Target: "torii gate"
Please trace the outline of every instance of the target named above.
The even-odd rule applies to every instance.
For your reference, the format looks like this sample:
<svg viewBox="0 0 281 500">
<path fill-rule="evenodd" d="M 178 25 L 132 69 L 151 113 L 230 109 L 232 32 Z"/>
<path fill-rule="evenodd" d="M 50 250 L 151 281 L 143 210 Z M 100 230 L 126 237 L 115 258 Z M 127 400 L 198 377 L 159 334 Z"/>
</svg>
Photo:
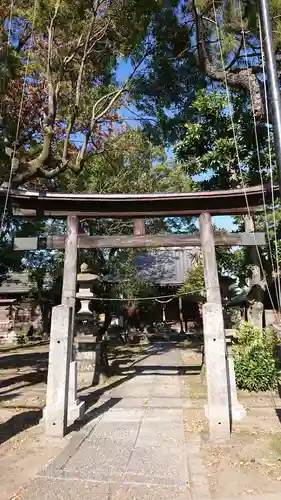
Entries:
<svg viewBox="0 0 281 500">
<path fill-rule="evenodd" d="M 208 192 L 184 193 L 99 195 L 95 194 L 72 194 L 11 190 L 8 196 L 15 216 L 67 217 L 67 236 L 56 236 L 49 238 L 15 238 L 15 249 L 28 250 L 41 248 L 65 249 L 62 301 L 62 305 L 53 308 L 52 317 L 47 394 L 45 413 L 45 430 L 48 435 L 61 436 L 65 435 L 67 426 L 82 415 L 83 407 L 77 397 L 77 375 L 76 362 L 72 360 L 72 349 L 76 287 L 77 259 L 77 248 L 150 248 L 180 246 L 201 246 L 203 255 L 206 296 L 207 300 L 203 307 L 203 323 L 208 395 L 208 415 L 210 438 L 215 439 L 228 439 L 231 431 L 231 395 L 229 366 L 227 358 L 222 306 L 215 251 L 215 245 L 235 246 L 239 245 L 248 246 L 265 245 L 265 237 L 263 233 L 213 233 L 211 215 L 229 215 L 248 214 L 250 206 L 252 212 L 258 211 L 264 200 L 270 193 L 267 187 L 256 186 L 251 188 Z M 119 217 L 134 218 L 134 236 L 89 236 L 77 233 L 79 217 L 121 218 Z M 145 235 L 143 218 L 178 216 L 199 216 L 199 233 L 190 235 Z M 0 198 L 6 196 L 6 189 L 0 189 Z"/>
</svg>

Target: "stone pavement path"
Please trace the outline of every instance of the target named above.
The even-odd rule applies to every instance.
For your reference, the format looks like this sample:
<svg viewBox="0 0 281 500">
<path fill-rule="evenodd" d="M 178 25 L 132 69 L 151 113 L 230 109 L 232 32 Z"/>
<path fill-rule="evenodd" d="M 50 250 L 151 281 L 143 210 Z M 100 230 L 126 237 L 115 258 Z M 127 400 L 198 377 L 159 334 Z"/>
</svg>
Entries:
<svg viewBox="0 0 281 500">
<path fill-rule="evenodd" d="M 195 498 L 206 499 L 210 498 L 197 442 L 185 438 L 183 419 L 184 408 L 191 406 L 183 379 L 183 366 L 180 350 L 170 344 L 159 344 L 148 348 L 143 358 L 128 370 L 127 380 L 104 395 L 90 412 L 93 418 L 79 431 L 73 436 L 70 442 L 59 456 L 37 476 L 35 480 L 20 495 L 20 500 L 77 500 L 81 499 L 98 500 L 169 500 L 173 498 L 180 500 L 187 500 Z"/>
</svg>

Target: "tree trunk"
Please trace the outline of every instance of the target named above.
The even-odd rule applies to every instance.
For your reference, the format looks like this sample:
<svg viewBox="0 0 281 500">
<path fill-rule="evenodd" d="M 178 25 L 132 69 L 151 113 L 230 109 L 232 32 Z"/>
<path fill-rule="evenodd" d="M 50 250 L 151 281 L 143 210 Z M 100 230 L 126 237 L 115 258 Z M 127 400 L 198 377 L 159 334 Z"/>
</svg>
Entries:
<svg viewBox="0 0 281 500">
<path fill-rule="evenodd" d="M 50 331 L 51 315 L 50 313 L 51 309 L 51 305 L 48 303 L 42 303 L 40 307 L 41 307 L 42 323 L 43 335 L 49 336 Z"/>
<path fill-rule="evenodd" d="M 105 314 L 105 319 L 103 324 L 99 329 L 97 333 L 98 340 L 102 340 L 103 336 L 106 334 L 109 327 L 111 323 L 111 315 L 109 311 L 106 311 Z"/>
</svg>

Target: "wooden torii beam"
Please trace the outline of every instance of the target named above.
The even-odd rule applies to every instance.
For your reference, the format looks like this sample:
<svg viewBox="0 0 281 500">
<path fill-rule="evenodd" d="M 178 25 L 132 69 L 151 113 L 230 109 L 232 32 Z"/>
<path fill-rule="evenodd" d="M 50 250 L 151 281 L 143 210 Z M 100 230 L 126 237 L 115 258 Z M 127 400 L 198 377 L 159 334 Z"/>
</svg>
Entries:
<svg viewBox="0 0 281 500">
<path fill-rule="evenodd" d="M 108 248 L 148 248 L 171 247 L 201 247 L 200 232 L 194 234 L 180 235 L 167 235 L 113 236 L 90 236 L 83 234 L 78 234 L 77 248 L 90 249 L 99 248 L 103 249 Z M 214 232 L 214 241 L 216 246 L 264 246 L 266 242 L 264 233 L 234 233 Z M 46 237 L 16 237 L 14 240 L 14 249 L 19 251 L 43 249 L 55 249 L 64 250 L 66 240 L 65 236 L 48 236 Z"/>
<path fill-rule="evenodd" d="M 106 217 L 113 218 L 173 217 L 180 216 L 198 216 L 205 211 L 213 215 L 240 215 L 249 212 L 249 206 L 252 212 L 263 206 L 264 201 L 272 202 L 272 188 L 268 185 L 243 188 L 183 193 L 123 194 L 99 194 L 43 192 L 18 189 L 9 191 L 9 203 L 14 215 L 28 217 L 65 217 L 69 215 L 93 218 L 102 218 Z M 0 187 L 0 199 L 6 199 L 8 189 Z M 274 186 L 273 195 L 278 197 L 278 186 Z"/>
</svg>

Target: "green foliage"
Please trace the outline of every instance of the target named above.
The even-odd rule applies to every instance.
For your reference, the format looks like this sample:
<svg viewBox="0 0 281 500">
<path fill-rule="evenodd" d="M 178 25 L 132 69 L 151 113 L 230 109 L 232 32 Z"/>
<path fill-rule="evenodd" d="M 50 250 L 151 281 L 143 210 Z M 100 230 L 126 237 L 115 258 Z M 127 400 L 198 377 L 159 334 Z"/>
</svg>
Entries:
<svg viewBox="0 0 281 500">
<path fill-rule="evenodd" d="M 154 12 L 148 27 L 148 35 L 137 48 L 136 57 L 143 57 L 149 42 L 152 47 L 152 54 L 147 63 L 136 76 L 134 95 L 138 108 L 144 116 L 157 117 L 156 124 L 144 119 L 146 130 L 157 140 L 163 140 L 173 144 L 182 137 L 184 124 L 193 114 L 191 105 L 194 100 L 198 89 L 212 86 L 225 94 L 225 78 L 221 56 L 222 52 L 228 83 L 235 96 L 240 93 L 247 97 L 250 93 L 250 79 L 255 101 L 255 113 L 265 121 L 265 116 L 261 104 L 263 97 L 260 84 L 262 79 L 262 67 L 258 17 L 258 2 L 254 0 L 246 0 L 240 3 L 232 1 L 223 2 L 219 0 L 214 3 L 207 0 L 196 0 L 192 2 L 177 1 L 165 3 L 165 8 Z M 281 32 L 280 27 L 281 0 L 270 0 L 270 4 L 273 26 L 273 35 L 275 44 L 278 70 L 280 65 Z M 248 67 L 255 70 L 249 74 L 249 80 L 246 72 Z M 245 34 L 245 50 L 242 28 Z"/>
<path fill-rule="evenodd" d="M 136 299 L 142 297 L 153 296 L 155 292 L 153 285 L 146 281 L 142 277 L 136 268 L 134 264 L 135 257 L 136 255 L 136 251 L 126 251 L 128 252 L 123 252 L 123 256 L 119 251 L 119 255 L 115 261 L 114 271 L 118 273 L 119 277 L 117 288 L 118 292 L 125 298 L 131 298 Z"/>
<path fill-rule="evenodd" d="M 262 124 L 257 124 L 257 131 L 259 142 L 260 155 L 258 156 L 256 140 L 254 131 L 252 111 L 245 95 L 236 94 L 232 96 L 232 101 L 236 140 L 234 140 L 232 124 L 225 93 L 220 91 L 206 91 L 200 90 L 192 105 L 193 113 L 192 119 L 186 123 L 186 133 L 175 146 L 174 150 L 177 158 L 183 165 L 187 173 L 192 176 L 196 174 L 208 173 L 208 178 L 198 181 L 198 187 L 208 190 L 234 188 L 243 185 L 255 185 L 260 183 L 259 158 L 260 160 L 264 184 L 269 180 L 268 175 L 267 132 L 266 127 Z M 236 149 L 236 143 L 239 150 L 239 162 Z"/>
<path fill-rule="evenodd" d="M 143 118 L 143 125 L 146 132 L 157 144 L 167 142 L 172 145 L 183 132 L 184 124 L 190 113 L 190 105 L 194 100 L 197 89 L 206 86 L 206 80 L 198 67 L 196 53 L 191 47 L 195 45 L 190 18 L 185 11 L 184 2 L 176 0 L 165 2 L 164 9 L 161 1 L 162 8 L 154 12 L 149 25 L 147 35 L 142 42 L 133 53 L 133 58 L 138 61 L 142 60 L 149 49 L 151 49 L 151 55 L 146 60 L 146 64 L 141 67 L 135 77 L 132 87 L 132 97 Z M 157 119 L 152 121 L 149 117 L 154 117 Z"/>
<path fill-rule="evenodd" d="M 275 355 L 276 346 L 279 341 L 277 334 L 273 329 L 266 329 L 262 331 L 245 323 L 241 328 L 237 330 L 236 343 L 234 347 L 234 352 L 235 372 L 237 384 L 240 389 L 245 389 L 251 391 L 264 391 L 276 388 L 278 380 L 279 371 Z"/>
<path fill-rule="evenodd" d="M 13 239 L 15 235 L 20 236 L 35 236 L 40 229 L 40 223 L 32 223 L 21 220 L 17 220 L 12 217 L 10 213 L 7 213 L 3 221 L 3 230 L 0 236 L 0 282 L 6 278 L 10 271 L 19 272 L 22 270 L 22 259 L 23 255 L 22 252 L 18 252 L 13 251 Z M 0 213 L 3 214 L 4 207 L 0 205 Z"/>
<path fill-rule="evenodd" d="M 15 254 L 13 251 L 13 243 L 11 239 L 7 235 L 3 234 L 0 238 L 0 282 L 4 280 L 7 274 L 11 269 L 15 270 L 19 270 L 21 266 L 21 261 L 20 256 Z"/>
<path fill-rule="evenodd" d="M 147 138 L 141 130 L 137 129 L 133 130 L 128 129 L 109 138 L 105 143 L 104 151 L 98 156 L 89 157 L 85 163 L 84 167 L 79 175 L 67 172 L 58 179 L 58 185 L 69 192 L 110 193 L 129 193 L 178 192 L 192 191 L 193 183 L 181 164 L 171 164 L 166 158 L 164 148 L 154 146 Z"/>
<path fill-rule="evenodd" d="M 239 151 L 239 162 L 233 134 L 233 130 L 227 103 L 225 92 L 221 90 L 211 91 L 199 90 L 192 105 L 193 116 L 186 124 L 185 133 L 174 147 L 176 157 L 188 175 L 192 176 L 197 175 L 195 182 L 195 189 L 209 190 L 234 188 L 261 184 L 261 177 L 264 184 L 269 183 L 269 163 L 267 130 L 263 123 L 257 123 L 258 150 L 254 129 L 252 112 L 248 97 L 244 94 L 232 93 L 232 100 L 236 138 Z M 265 248 L 260 249 L 262 263 L 266 274 L 270 280 L 272 276 L 272 266 L 276 268 L 275 233 L 277 227 L 277 240 L 281 239 L 281 218 L 278 203 L 274 208 L 268 204 L 266 208 L 266 215 L 262 212 L 254 216 L 256 230 L 268 233 L 270 241 Z M 245 286 L 247 278 L 251 275 L 252 251 L 248 248 L 233 251 L 223 248 L 217 248 L 218 265 L 220 273 L 226 273 L 239 278 L 239 286 Z M 239 231 L 244 231 L 244 221 L 242 217 L 235 219 Z M 274 177 L 278 176 L 273 158 Z M 278 241 L 278 256 L 280 254 Z"/>
<path fill-rule="evenodd" d="M 202 258 L 197 256 L 193 259 L 192 266 L 186 273 L 185 282 L 182 287 L 178 291 L 179 295 L 189 294 L 197 296 L 201 298 L 205 297 L 204 269 L 203 261 Z"/>
<path fill-rule="evenodd" d="M 121 134 L 108 140 L 103 154 L 98 157 L 89 158 L 83 170 L 78 176 L 68 173 L 58 180 L 60 189 L 72 192 L 124 193 L 157 192 L 171 192 L 190 191 L 193 184 L 180 164 L 173 165 L 167 161 L 164 149 L 160 147 L 155 147 L 147 138 L 141 130 L 126 130 Z M 153 292 L 151 285 L 141 279 L 134 265 L 135 252 L 128 250 L 112 250 L 109 254 L 99 249 L 88 251 L 80 251 L 80 261 L 85 260 L 96 273 L 104 276 L 106 280 L 114 279 L 112 285 L 108 284 L 105 294 L 111 293 L 111 299 L 121 294 L 126 297 L 152 296 Z M 113 219 L 91 219 L 82 224 L 87 234 L 94 235 L 132 234 L 133 226 L 132 221 Z M 176 218 L 174 219 L 155 219 L 146 221 L 146 234 L 152 234 L 174 230 L 193 229 L 189 218 Z"/>
<path fill-rule="evenodd" d="M 47 252 L 37 251 L 35 252 L 30 252 L 25 258 L 25 262 L 28 269 L 29 279 L 31 286 L 31 295 L 36 298 L 37 302 L 41 305 L 45 302 L 49 302 L 55 304 L 56 299 L 60 298 L 62 284 L 63 268 L 63 254 L 57 251 Z"/>
<path fill-rule="evenodd" d="M 161 7 L 161 2 L 157 0 L 139 2 L 135 0 L 118 0 L 111 2 L 80 0 L 61 0 L 25 2 L 16 1 L 12 3 L 12 13 L 7 2 L 1 11 L 4 21 L 0 26 L 0 41 L 3 45 L 4 66 L 0 58 L 0 73 L 4 67 L 7 77 L 2 91 L 3 97 L 0 137 L 2 149 L 5 135 L 5 143 L 13 146 L 20 113 L 17 155 L 19 166 L 13 169 L 13 181 L 16 186 L 40 178 L 51 179 L 68 169 L 77 172 L 82 169 L 86 157 L 98 154 L 103 150 L 104 136 L 112 133 L 112 124 L 121 119 L 117 111 L 126 100 L 129 89 L 129 77 L 126 86 L 116 80 L 116 69 L 121 58 L 128 58 L 145 37 L 151 18 Z M 25 72 L 28 77 L 23 90 L 22 83 Z M 9 47 L 7 42 L 8 32 L 13 42 Z M 14 60 L 18 66 L 16 72 L 12 71 Z M 6 167 L 1 173 L 3 178 L 7 177 Z M 79 142 L 84 142 L 84 148 L 80 147 Z"/>
</svg>

